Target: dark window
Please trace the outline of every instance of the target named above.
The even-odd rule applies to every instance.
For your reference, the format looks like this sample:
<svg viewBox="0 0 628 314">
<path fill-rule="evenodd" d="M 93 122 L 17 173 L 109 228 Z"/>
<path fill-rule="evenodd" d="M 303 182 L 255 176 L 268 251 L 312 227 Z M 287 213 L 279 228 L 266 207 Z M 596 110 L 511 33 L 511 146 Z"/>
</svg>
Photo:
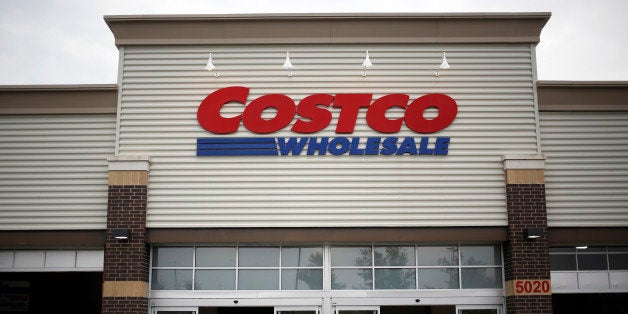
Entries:
<svg viewBox="0 0 628 314">
<path fill-rule="evenodd" d="M 609 266 L 610 270 L 628 270 L 628 254 L 609 254 Z"/>
<path fill-rule="evenodd" d="M 607 270 L 607 262 L 606 255 L 600 254 L 578 254 L 578 270 Z"/>
<path fill-rule="evenodd" d="M 576 256 L 571 254 L 554 254 L 550 256 L 550 266 L 552 271 L 573 271 L 577 270 L 576 261 Z"/>
</svg>

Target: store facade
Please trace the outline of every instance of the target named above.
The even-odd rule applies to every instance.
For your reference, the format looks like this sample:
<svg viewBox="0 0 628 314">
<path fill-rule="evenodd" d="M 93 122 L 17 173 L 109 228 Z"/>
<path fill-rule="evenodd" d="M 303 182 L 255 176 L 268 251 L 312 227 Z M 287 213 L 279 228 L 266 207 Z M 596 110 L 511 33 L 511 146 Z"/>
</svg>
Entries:
<svg viewBox="0 0 628 314">
<path fill-rule="evenodd" d="M 102 278 L 85 284 L 100 287 L 102 313 L 389 313 L 561 313 L 557 306 L 572 302 L 570 297 L 603 293 L 616 310 L 628 291 L 628 200 L 623 191 L 628 185 L 628 108 L 626 84 L 548 82 L 537 85 L 535 48 L 549 14 L 482 14 L 406 15 L 375 15 L 105 16 L 120 51 L 118 87 L 7 87 L 1 90 L 4 148 L 2 268 L 12 301 L 23 309 L 25 292 L 19 292 L 20 274 L 102 271 Z M 35 261 L 34 266 L 24 267 L 23 261 Z"/>
</svg>

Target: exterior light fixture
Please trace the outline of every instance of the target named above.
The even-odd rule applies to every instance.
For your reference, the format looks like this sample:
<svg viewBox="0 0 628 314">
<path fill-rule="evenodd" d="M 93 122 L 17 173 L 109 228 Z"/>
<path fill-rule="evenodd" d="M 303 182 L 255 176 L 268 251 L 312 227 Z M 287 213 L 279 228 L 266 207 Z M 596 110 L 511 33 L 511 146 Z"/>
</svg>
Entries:
<svg viewBox="0 0 628 314">
<path fill-rule="evenodd" d="M 286 51 L 286 58 L 284 63 L 282 67 L 283 68 L 288 70 L 288 76 L 291 77 L 292 77 L 292 72 L 293 66 L 290 60 L 289 53 L 289 51 Z"/>
<path fill-rule="evenodd" d="M 525 230 L 525 234 L 527 239 L 536 239 L 542 237 L 543 233 L 543 232 L 542 228 L 528 228 L 526 229 Z"/>
<path fill-rule="evenodd" d="M 126 240 L 130 238 L 130 233 L 129 229 L 112 229 L 112 237 L 115 239 L 122 240 Z"/>
<path fill-rule="evenodd" d="M 215 70 L 216 68 L 213 63 L 212 58 L 212 53 L 210 53 L 209 56 L 207 64 L 205 67 L 205 69 L 211 72 L 211 71 L 215 71 L 214 72 L 215 77 L 218 77 L 219 75 L 217 71 Z"/>
<path fill-rule="evenodd" d="M 443 52 L 442 61 L 442 62 L 439 66 L 436 73 L 434 74 L 438 77 L 440 75 L 440 71 L 450 69 L 450 66 L 447 61 L 446 54 L 447 53 Z"/>
<path fill-rule="evenodd" d="M 584 245 L 580 246 L 576 246 L 576 249 L 579 250 L 584 250 L 588 248 L 588 247 L 587 245 Z"/>
<path fill-rule="evenodd" d="M 367 49 L 365 59 L 363 63 L 362 62 L 363 71 L 362 76 L 365 77 L 366 75 L 366 69 L 372 67 L 372 64 L 370 60 L 368 51 Z"/>
</svg>

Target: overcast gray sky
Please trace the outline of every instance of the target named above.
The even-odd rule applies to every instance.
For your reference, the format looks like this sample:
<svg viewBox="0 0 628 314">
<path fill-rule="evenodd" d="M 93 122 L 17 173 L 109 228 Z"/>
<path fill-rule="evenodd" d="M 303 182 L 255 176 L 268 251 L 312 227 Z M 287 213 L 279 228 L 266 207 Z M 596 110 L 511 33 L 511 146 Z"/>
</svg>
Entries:
<svg viewBox="0 0 628 314">
<path fill-rule="evenodd" d="M 117 50 L 111 33 L 103 20 L 102 15 L 131 14 L 218 14 L 241 13 L 408 13 L 477 12 L 552 12 L 552 17 L 541 34 L 541 42 L 537 48 L 538 78 L 544 80 L 628 80 L 628 60 L 625 56 L 628 45 L 628 0 L 374 0 L 316 0 L 236 0 L 102 0 L 0 0 L 0 84 L 60 84 L 115 83 L 117 75 Z"/>
</svg>

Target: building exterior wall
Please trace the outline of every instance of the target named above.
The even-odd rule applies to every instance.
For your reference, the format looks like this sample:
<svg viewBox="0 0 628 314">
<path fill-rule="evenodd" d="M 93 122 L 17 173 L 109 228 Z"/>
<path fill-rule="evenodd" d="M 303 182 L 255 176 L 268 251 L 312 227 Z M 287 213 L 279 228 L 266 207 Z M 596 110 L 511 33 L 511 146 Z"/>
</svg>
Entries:
<svg viewBox="0 0 628 314">
<path fill-rule="evenodd" d="M 380 39 L 366 39 L 362 42 L 339 37 L 339 33 L 359 24 L 371 27 L 383 21 L 351 21 L 342 26 L 330 22 L 329 42 L 313 37 L 315 28 L 304 37 L 293 36 L 309 23 L 320 23 L 319 17 L 301 19 L 285 31 L 277 27 L 285 22 L 281 17 L 269 31 L 270 45 L 259 45 L 259 34 L 253 31 L 245 35 L 237 32 L 226 41 L 236 45 L 224 45 L 212 31 L 199 41 L 191 40 L 197 27 L 208 27 L 221 18 L 178 20 L 161 17 L 140 22 L 158 28 L 171 22 L 187 29 L 181 37 L 171 38 L 166 26 L 155 38 L 130 17 L 114 17 L 107 20 L 121 46 L 119 136 L 116 152 L 123 156 L 150 155 L 151 163 L 148 185 L 147 222 L 150 242 L 165 252 L 163 245 L 179 245 L 183 251 L 189 251 L 193 242 L 207 246 L 240 243 L 237 238 L 251 238 L 250 245 L 266 246 L 300 241 L 277 234 L 284 228 L 299 235 L 327 230 L 332 232 L 304 238 L 299 242 L 317 246 L 329 242 L 335 233 L 355 234 L 354 240 L 342 239 L 340 243 L 363 244 L 375 233 L 396 243 L 414 247 L 422 239 L 420 227 L 506 227 L 509 223 L 503 157 L 507 154 L 536 154 L 540 150 L 535 87 L 534 40 L 518 38 L 506 41 L 469 36 L 468 41 L 449 38 L 445 20 L 435 36 L 417 41 L 417 37 L 402 32 L 395 42 L 381 43 L 393 26 L 382 27 Z M 335 156 L 331 155 L 254 157 L 198 157 L 195 150 L 197 138 L 221 138 L 202 129 L 196 119 L 201 101 L 211 92 L 230 86 L 250 87 L 248 101 L 267 94 L 285 94 L 297 103 L 310 94 L 373 93 L 373 100 L 391 93 L 407 93 L 412 100 L 429 93 L 445 93 L 458 102 L 458 116 L 451 126 L 430 136 L 452 137 L 448 156 Z M 250 292 L 238 289 L 218 292 L 194 287 L 203 280 L 154 277 L 151 299 L 155 306 L 181 305 L 186 306 L 224 304 L 218 296 L 237 299 L 246 305 L 277 304 L 279 298 L 302 296 L 285 301 L 322 307 L 324 312 L 331 311 L 333 295 L 335 305 L 364 304 L 366 296 L 372 304 L 405 304 L 408 300 L 390 299 L 391 293 L 372 287 L 363 291 L 334 291 L 329 266 L 334 246 L 325 244 L 324 287 L 304 294 L 272 289 L 253 296 Z M 459 290 L 441 294 L 426 288 L 425 305 L 441 304 L 445 295 L 451 298 L 446 302 L 499 304 L 501 299 L 504 274 L 501 253 L 490 270 L 497 272 L 488 286 L 465 286 L 465 273 Z M 329 127 L 318 133 L 303 135 L 285 130 L 273 133 L 272 137 L 333 137 L 339 111 L 330 107 L 333 118 Z M 356 128 L 351 137 L 385 136 L 372 130 L 366 123 L 365 111 L 358 113 Z M 435 72 L 444 50 L 456 66 L 438 76 Z M 232 103 L 220 110 L 223 115 L 236 116 L 242 112 L 242 106 Z M 443 244 L 447 242 L 447 231 L 440 228 L 432 233 L 432 241 Z M 280 67 L 288 50 L 295 68 L 290 74 Z M 214 75 L 203 70 L 210 51 L 217 69 Z M 375 66 L 367 70 L 359 68 L 367 49 Z M 180 275 L 197 274 L 188 257 Z M 157 262 L 155 272 L 172 273 L 172 265 Z M 240 21 L 234 19 L 224 28 L 227 33 L 238 30 Z M 240 128 L 234 137 L 262 137 Z M 418 135 L 404 127 L 396 136 L 413 137 Z M 517 257 L 526 256 L 528 248 L 514 245 Z M 403 112 L 392 110 L 389 114 L 395 118 L 402 116 Z M 520 232 L 507 239 L 518 244 Z M 254 18 L 247 26 L 268 22 Z M 474 235 L 459 241 L 472 242 L 480 236 Z M 526 267 L 519 263 L 510 263 L 511 269 Z M 411 290 L 395 294 L 401 297 L 410 296 Z M 384 234 L 378 227 L 395 228 Z M 354 36 L 363 33 L 356 28 Z M 277 242 L 263 239 L 284 239 Z"/>
<path fill-rule="evenodd" d="M 546 179 L 547 183 L 548 223 L 550 227 L 611 227 L 628 226 L 628 152 L 628 111 L 544 111 L 540 114 L 542 149 L 547 158 Z"/>
<path fill-rule="evenodd" d="M 117 85 L 41 85 L 37 86 L 0 86 L 0 279 L 3 283 L 0 307 L 5 311 L 17 311 L 23 313 L 56 312 L 81 313 L 97 313 L 101 312 L 103 285 L 103 252 L 107 212 L 107 157 L 115 152 L 116 109 Z"/>
<path fill-rule="evenodd" d="M 403 45 L 370 44 L 366 45 L 194 46 L 132 46 L 123 48 L 119 151 L 121 155 L 148 154 L 151 158 L 147 223 L 150 228 L 196 227 L 458 226 L 506 226 L 506 216 L 502 156 L 507 153 L 518 154 L 537 153 L 534 97 L 533 48 L 529 44 Z M 392 93 L 408 93 L 411 101 L 427 93 L 444 93 L 454 98 L 460 107 L 453 125 L 431 136 L 447 136 L 452 138 L 448 156 L 371 156 L 195 157 L 196 139 L 200 137 L 221 137 L 201 129 L 196 119 L 199 104 L 207 94 L 221 87 L 242 85 L 250 88 L 249 101 L 266 94 L 279 93 L 287 95 L 297 102 L 309 95 L 319 93 L 373 93 L 373 99 Z M 362 110 L 352 137 L 382 136 L 369 128 Z M 454 67 L 437 78 L 434 74 L 443 50 Z M 327 129 L 307 136 L 333 136 L 338 110 L 332 109 L 333 120 Z M 209 52 L 213 52 L 213 59 L 220 76 L 216 78 L 204 69 Z M 363 78 L 360 65 L 367 49 L 374 64 Z M 292 78 L 281 67 L 287 49 L 295 68 Z M 242 111 L 242 105 L 230 104 L 223 109 L 225 115 L 232 116 Z M 239 131 L 231 136 L 242 137 L 260 136 L 249 132 L 241 126 Z M 286 129 L 270 135 L 279 137 L 298 135 Z M 398 136 L 417 136 L 404 126 Z M 390 117 L 400 117 L 404 113 L 391 109 Z"/>
<path fill-rule="evenodd" d="M 0 217 L 0 230 L 42 230 L 105 229 L 107 197 L 107 166 L 106 157 L 114 153 L 115 133 L 115 114 L 85 114 L 81 115 L 69 114 L 27 115 L 0 115 L 0 205 L 2 213 Z M 13 104 L 19 108 L 20 103 Z"/>
<path fill-rule="evenodd" d="M 620 264 L 594 272 L 551 272 L 557 291 L 550 287 L 550 257 L 566 253 L 555 247 L 571 245 L 574 257 L 590 252 L 576 252 L 573 246 L 587 243 L 604 246 L 602 253 L 619 261 L 628 240 L 628 167 L 628 112 L 625 83 L 602 84 L 536 83 L 535 44 L 548 15 L 539 14 L 462 16 L 393 15 L 268 16 L 105 17 L 120 48 L 119 95 L 110 88 L 60 87 L 0 88 L 0 272 L 18 274 L 25 269 L 64 271 L 103 270 L 102 313 L 145 313 L 151 309 L 196 309 L 201 306 L 312 306 L 330 314 L 335 306 L 450 305 L 504 309 L 509 313 L 552 313 L 552 292 L 628 292 L 628 275 Z M 458 116 L 450 126 L 434 134 L 420 135 L 403 126 L 400 132 L 389 135 L 373 131 L 366 122 L 365 110 L 360 110 L 354 134 L 334 134 L 340 109 L 331 107 L 332 121 L 326 129 L 313 134 L 299 134 L 285 129 L 265 136 L 249 132 L 243 127 L 227 137 L 451 137 L 447 156 L 371 156 L 327 155 L 222 157 L 196 156 L 196 138 L 222 138 L 201 128 L 196 118 L 199 105 L 208 94 L 230 85 L 250 88 L 248 102 L 262 95 L 285 94 L 297 103 L 308 95 L 366 93 L 376 98 L 395 93 L 408 94 L 410 101 L 429 93 L 445 93 L 457 101 Z M 287 272 L 297 269 L 315 268 L 321 283 L 309 291 L 290 290 L 281 280 L 273 289 L 248 289 L 233 276 L 233 289 L 213 290 L 203 280 L 210 270 Z M 196 261 L 197 250 L 232 248 L 232 252 L 262 247 L 279 254 L 271 266 L 239 265 L 234 258 L 228 266 Z M 360 246 L 372 251 L 403 248 L 416 259 L 407 263 L 385 262 L 356 265 L 334 265 L 334 252 L 345 246 Z M 312 266 L 282 264 L 282 248 L 319 247 L 323 261 Z M 371 286 L 347 290 L 333 283 L 333 271 L 344 269 L 369 269 Z M 399 289 L 378 288 L 377 272 L 390 268 L 412 272 L 414 281 Z M 440 290 L 426 285 L 419 273 L 435 269 L 458 275 L 454 285 Z M 435 245 L 459 253 L 452 264 L 424 264 L 418 259 Z M 183 266 L 176 255 L 161 260 L 149 254 L 176 246 L 187 252 Z M 86 252 L 104 254 L 102 266 L 82 268 L 78 261 Z M 220 113 L 236 117 L 244 106 L 230 102 Z M 523 282 L 548 286 L 542 292 L 517 289 Z M 295 68 L 291 76 L 281 66 L 288 50 Z M 452 68 L 435 74 L 444 51 Z M 39 268 L 17 265 L 31 254 Z M 361 66 L 367 49 L 374 66 L 365 70 Z M 396 107 L 388 111 L 388 119 L 403 117 L 403 111 Z M 203 69 L 211 51 L 216 73 Z M 127 239 L 113 238 L 114 232 L 129 230 Z M 540 238 L 527 236 L 536 228 Z"/>
<path fill-rule="evenodd" d="M 553 246 L 550 250 L 551 266 L 552 292 L 568 299 L 570 294 L 577 295 L 597 293 L 620 295 L 628 291 L 627 272 L 621 261 L 628 259 L 624 246 L 628 239 L 624 233 L 628 206 L 625 195 L 627 174 L 625 166 L 628 161 L 628 128 L 628 103 L 625 97 L 627 91 L 625 82 L 598 83 L 594 82 L 544 82 L 539 84 L 541 136 L 543 150 L 547 157 L 547 205 L 548 223 L 552 231 Z M 590 265 L 585 261 L 601 259 L 600 265 Z M 610 300 L 609 307 L 613 306 Z"/>
</svg>

